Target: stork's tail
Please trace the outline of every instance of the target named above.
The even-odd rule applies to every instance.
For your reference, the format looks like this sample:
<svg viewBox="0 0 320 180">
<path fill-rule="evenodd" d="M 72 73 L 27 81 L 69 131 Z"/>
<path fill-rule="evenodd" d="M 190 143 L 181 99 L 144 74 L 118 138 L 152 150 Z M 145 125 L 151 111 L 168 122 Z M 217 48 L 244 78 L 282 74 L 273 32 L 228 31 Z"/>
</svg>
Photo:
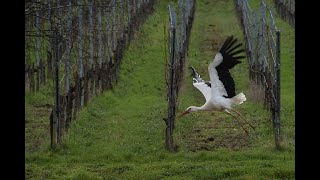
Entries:
<svg viewBox="0 0 320 180">
<path fill-rule="evenodd" d="M 245 100 L 246 102 L 246 98 L 244 94 L 243 93 L 242 91 L 241 93 L 240 93 L 237 95 L 231 98 L 232 102 L 233 105 L 237 105 L 242 104 Z"/>
</svg>

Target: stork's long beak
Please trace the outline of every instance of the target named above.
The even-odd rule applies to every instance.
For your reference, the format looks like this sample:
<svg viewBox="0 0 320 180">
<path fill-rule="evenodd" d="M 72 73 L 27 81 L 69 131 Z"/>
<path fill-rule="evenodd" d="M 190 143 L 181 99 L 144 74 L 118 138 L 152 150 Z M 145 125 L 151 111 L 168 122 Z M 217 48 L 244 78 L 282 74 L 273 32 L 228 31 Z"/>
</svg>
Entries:
<svg viewBox="0 0 320 180">
<path fill-rule="evenodd" d="M 180 114 L 177 118 L 179 118 L 183 116 L 184 116 L 184 115 L 189 113 L 189 111 L 184 111 L 184 112 Z"/>
</svg>

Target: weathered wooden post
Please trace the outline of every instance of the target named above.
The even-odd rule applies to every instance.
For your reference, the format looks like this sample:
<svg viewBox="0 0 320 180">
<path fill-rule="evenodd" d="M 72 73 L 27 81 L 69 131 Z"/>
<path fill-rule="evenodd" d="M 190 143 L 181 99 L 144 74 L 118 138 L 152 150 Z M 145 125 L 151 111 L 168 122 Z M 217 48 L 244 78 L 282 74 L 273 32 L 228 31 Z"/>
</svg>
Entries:
<svg viewBox="0 0 320 180">
<path fill-rule="evenodd" d="M 48 65 L 47 72 L 47 76 L 48 78 L 52 78 L 53 76 L 53 58 L 54 60 L 53 55 L 54 55 L 53 52 L 54 45 L 53 44 L 53 38 L 51 37 L 50 36 L 48 45 L 47 60 L 47 67 Z M 52 30 L 53 32 L 52 23 L 52 13 L 51 4 L 51 0 L 48 0 L 48 15 L 49 23 L 49 27 L 51 31 L 50 31 L 53 35 Z"/>
<path fill-rule="evenodd" d="M 115 0 L 112 0 L 112 4 L 111 6 L 112 10 L 113 26 L 113 52 L 117 51 L 116 50 L 117 42 L 117 35 L 116 31 L 117 31 L 116 12 L 116 5 Z"/>
<path fill-rule="evenodd" d="M 83 23 L 82 14 L 82 6 L 80 6 L 79 9 L 79 75 L 80 83 L 79 81 L 80 90 L 79 94 L 80 100 L 80 106 L 78 106 L 78 108 L 83 107 L 84 103 L 84 99 L 83 88 L 83 74 L 84 76 L 83 69 L 83 36 L 82 38 L 83 34 L 82 23 Z M 82 0 L 78 0 L 78 4 L 80 5 L 81 1 Z"/>
<path fill-rule="evenodd" d="M 45 69 L 44 62 L 43 61 L 45 60 L 40 59 L 40 65 L 41 69 L 40 67 L 41 71 L 41 83 L 44 84 L 46 83 Z"/>
<path fill-rule="evenodd" d="M 40 72 L 41 74 L 40 61 L 40 36 L 39 17 L 39 13 L 40 12 L 36 11 L 35 29 L 36 29 L 36 64 L 37 74 L 36 78 L 37 76 L 36 85 L 36 90 L 37 92 L 41 89 L 40 88 L 41 80 L 40 82 L 41 77 Z"/>
<path fill-rule="evenodd" d="M 135 17 L 136 13 L 136 0 L 133 0 L 133 14 Z"/>
<path fill-rule="evenodd" d="M 277 40 L 277 44 L 276 49 L 277 47 L 276 60 L 276 89 L 276 100 L 275 123 L 275 137 L 276 147 L 279 151 L 280 147 L 281 138 L 280 133 L 280 112 L 281 108 L 280 103 L 280 89 L 281 91 L 280 84 L 280 31 L 278 31 L 280 30 L 276 31 Z"/>
<path fill-rule="evenodd" d="M 102 90 L 102 86 L 101 82 L 102 83 L 101 79 L 102 73 L 103 54 L 102 41 L 102 21 L 101 8 L 99 7 L 97 7 L 98 13 L 97 12 L 98 20 L 98 34 L 99 50 L 98 48 L 99 67 L 98 80 L 99 94 L 101 94 Z"/>
<path fill-rule="evenodd" d="M 89 71 L 88 83 L 90 84 L 88 89 L 90 89 L 90 94 L 88 91 L 88 99 L 92 99 L 94 95 L 95 89 L 95 83 L 94 68 L 95 70 L 94 62 L 93 57 L 94 59 L 94 54 L 93 37 L 93 7 L 92 0 L 89 0 L 88 4 L 89 12 L 89 29 L 88 33 L 89 39 L 89 50 L 90 54 L 89 59 L 90 66 L 89 67 L 90 70 Z"/>
<path fill-rule="evenodd" d="M 69 125 L 70 127 L 71 115 L 70 109 L 71 93 L 70 89 L 71 71 L 71 50 L 72 44 L 71 40 L 72 18 L 72 12 L 71 14 L 72 8 L 72 1 L 70 0 L 68 2 L 69 7 L 68 8 L 67 29 L 68 33 L 66 37 L 67 38 L 66 57 L 66 67 L 65 65 L 66 75 L 65 87 L 66 103 L 67 105 L 64 106 L 65 120 L 65 130 L 68 131 Z"/>
<path fill-rule="evenodd" d="M 109 63 L 111 59 L 111 15 L 110 15 L 111 13 L 106 11 L 105 13 L 106 17 L 106 36 L 107 40 L 106 41 L 107 45 L 106 43 L 107 51 L 107 61 L 108 63 L 106 64 L 110 64 Z M 110 9 L 110 4 L 109 7 Z"/>
<path fill-rule="evenodd" d="M 167 124 L 166 131 L 166 148 L 170 151 L 174 151 L 173 132 L 175 116 L 175 88 L 175 73 L 174 69 L 175 63 L 175 53 L 176 55 L 175 49 L 176 43 L 175 39 L 176 33 L 176 25 L 175 14 L 172 3 L 170 3 L 169 6 L 169 10 L 170 14 L 169 18 L 170 24 L 170 51 L 169 72 L 169 78 L 168 95 L 168 99 L 169 103 L 168 108 L 168 116 L 166 120 L 166 126 Z"/>
<path fill-rule="evenodd" d="M 50 144 L 51 148 L 53 147 L 54 139 L 54 108 L 53 108 L 50 114 L 49 120 L 50 122 Z"/>
<path fill-rule="evenodd" d="M 57 29 L 56 30 L 55 35 L 54 40 L 55 38 L 55 89 L 56 107 L 55 106 L 56 114 L 56 122 L 57 126 L 56 129 L 56 143 L 59 144 L 61 143 L 60 130 L 60 107 L 59 100 L 60 102 L 59 93 L 59 50 L 58 52 L 59 44 L 59 33 Z"/>
<path fill-rule="evenodd" d="M 130 25 L 129 27 L 131 20 L 131 13 L 130 15 L 131 9 L 130 4 L 130 0 L 127 0 L 127 10 L 128 24 L 128 28 L 130 28 Z"/>
<path fill-rule="evenodd" d="M 123 8 L 124 8 L 122 0 L 118 0 L 119 8 L 119 26 L 120 36 L 120 40 L 124 39 L 123 38 L 124 32 L 123 34 L 124 27 L 123 29 L 124 25 L 124 21 L 123 12 Z"/>
<path fill-rule="evenodd" d="M 34 75 L 35 70 L 34 65 L 34 64 L 33 62 L 30 70 L 30 88 L 33 94 L 35 92 L 35 88 Z"/>
<path fill-rule="evenodd" d="M 105 13 L 107 17 L 106 18 L 106 35 L 107 39 L 106 41 L 107 55 L 106 72 L 106 87 L 107 89 L 111 87 L 111 78 L 110 74 L 111 68 L 110 70 L 111 60 L 111 55 L 112 57 L 111 50 L 111 18 L 111 12 L 107 12 L 107 10 Z M 109 10 L 111 9 L 112 3 L 111 1 L 109 5 Z"/>
</svg>

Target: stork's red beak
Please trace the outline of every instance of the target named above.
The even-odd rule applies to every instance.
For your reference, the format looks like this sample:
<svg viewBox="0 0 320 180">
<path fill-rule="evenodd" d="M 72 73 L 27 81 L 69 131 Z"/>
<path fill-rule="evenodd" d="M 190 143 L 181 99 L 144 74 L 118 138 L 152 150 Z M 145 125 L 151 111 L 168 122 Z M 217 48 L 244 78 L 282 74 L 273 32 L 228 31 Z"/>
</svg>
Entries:
<svg viewBox="0 0 320 180">
<path fill-rule="evenodd" d="M 184 115 L 189 113 L 189 111 L 184 111 L 184 112 L 180 114 L 177 118 L 179 118 L 183 116 L 184 116 Z"/>
</svg>

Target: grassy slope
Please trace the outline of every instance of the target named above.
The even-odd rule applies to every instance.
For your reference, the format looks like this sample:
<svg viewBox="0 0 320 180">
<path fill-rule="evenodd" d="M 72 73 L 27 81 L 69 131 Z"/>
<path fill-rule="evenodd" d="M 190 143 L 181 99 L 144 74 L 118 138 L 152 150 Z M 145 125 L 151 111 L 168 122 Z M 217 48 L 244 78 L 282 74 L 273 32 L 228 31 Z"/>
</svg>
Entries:
<svg viewBox="0 0 320 180">
<path fill-rule="evenodd" d="M 249 101 L 238 108 L 257 126 L 257 130 L 252 132 L 252 138 L 245 137 L 240 127 L 228 128 L 223 127 L 232 124 L 232 119 L 222 114 L 201 113 L 193 114 L 180 119 L 176 122 L 175 138 L 180 147 L 179 152 L 172 154 L 164 151 L 164 132 L 165 124 L 162 118 L 166 116 L 167 106 L 165 96 L 166 90 L 164 76 L 164 58 L 163 25 L 168 23 L 167 1 L 161 1 L 157 6 L 154 14 L 137 34 L 137 38 L 131 44 L 124 58 L 121 68 L 121 77 L 117 86 L 111 91 L 104 93 L 101 97 L 94 99 L 92 103 L 81 111 L 78 121 L 74 123 L 61 148 L 52 151 L 45 148 L 39 152 L 26 152 L 26 174 L 28 178 L 62 179 L 110 179 L 114 178 L 127 179 L 151 179 L 168 178 L 172 179 L 227 178 L 285 178 L 294 176 L 294 145 L 284 142 L 286 147 L 283 151 L 275 152 L 271 126 L 268 120 L 269 114 L 263 109 L 262 105 Z M 216 49 L 212 49 L 211 44 L 213 40 L 217 43 L 214 48 L 219 46 L 226 35 L 235 34 L 242 39 L 242 34 L 234 12 L 233 1 L 208 1 L 197 1 L 197 10 L 192 32 L 189 54 L 189 64 L 194 66 L 206 79 L 206 67 Z M 201 94 L 197 93 L 191 84 L 189 73 L 187 71 L 184 85 L 181 92 L 178 113 L 190 105 L 202 105 Z M 237 91 L 242 90 L 247 93 L 248 80 L 247 65 L 245 61 L 231 72 L 236 78 Z M 198 144 L 207 138 L 212 136 L 216 139 L 213 142 Z M 203 147 L 213 151 L 197 151 Z M 283 101 L 283 106 L 287 108 L 287 102 Z M 292 136 L 289 132 L 288 139 L 293 140 Z M 293 117 L 292 112 L 287 113 Z"/>
</svg>

